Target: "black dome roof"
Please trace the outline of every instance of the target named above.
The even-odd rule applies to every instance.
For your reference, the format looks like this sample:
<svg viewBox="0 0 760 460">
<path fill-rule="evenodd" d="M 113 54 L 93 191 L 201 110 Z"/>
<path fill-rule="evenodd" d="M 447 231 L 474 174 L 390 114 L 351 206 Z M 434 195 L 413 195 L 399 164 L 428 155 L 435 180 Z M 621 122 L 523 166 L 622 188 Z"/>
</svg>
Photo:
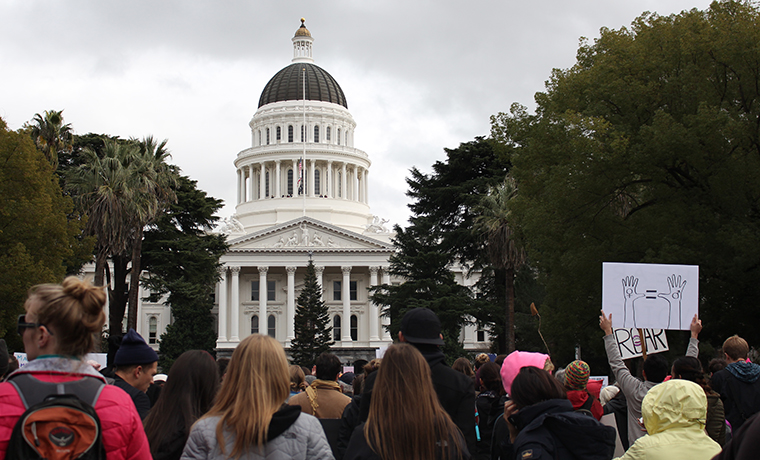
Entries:
<svg viewBox="0 0 760 460">
<path fill-rule="evenodd" d="M 306 70 L 306 99 L 329 102 L 341 105 L 348 109 L 345 95 L 335 79 L 327 72 L 314 64 L 306 63 L 294 63 L 279 71 L 266 85 L 261 95 L 258 107 L 271 103 L 283 101 L 303 100 L 302 68 Z"/>
</svg>

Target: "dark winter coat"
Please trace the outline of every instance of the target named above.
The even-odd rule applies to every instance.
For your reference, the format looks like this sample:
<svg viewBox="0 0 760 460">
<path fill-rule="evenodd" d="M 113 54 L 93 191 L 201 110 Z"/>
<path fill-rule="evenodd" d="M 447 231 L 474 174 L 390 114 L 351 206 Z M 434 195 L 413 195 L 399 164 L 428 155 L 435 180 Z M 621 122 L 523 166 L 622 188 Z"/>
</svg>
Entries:
<svg viewBox="0 0 760 460">
<path fill-rule="evenodd" d="M 711 388 L 720 394 L 723 402 L 726 419 L 730 422 L 733 431 L 738 430 L 747 419 L 756 413 L 760 412 L 760 365 L 744 362 L 737 362 L 714 374 L 711 381 Z"/>
<path fill-rule="evenodd" d="M 477 443 L 477 448 L 475 456 L 476 460 L 486 460 L 490 459 L 491 443 L 496 420 L 503 412 L 503 403 L 500 404 L 500 395 L 492 391 L 488 390 L 480 393 L 476 399 L 476 406 L 478 414 L 478 427 L 480 439 Z"/>
<path fill-rule="evenodd" d="M 364 434 L 364 422 L 354 430 L 347 449 L 343 459 L 346 460 L 382 460 L 378 454 L 372 450 L 368 443 Z M 462 455 L 458 457 L 450 456 L 450 460 L 455 460 L 459 459 L 464 460 L 469 460 L 472 458 L 463 443 L 462 446 Z M 438 454 L 436 458 L 440 458 Z"/>
<path fill-rule="evenodd" d="M 532 405 L 522 409 L 510 418 L 515 420 L 519 433 L 514 444 L 515 458 L 520 460 L 537 459 L 610 460 L 614 453 L 616 432 L 614 428 L 606 426 L 586 414 L 574 411 L 571 402 L 566 399 L 555 399 Z"/>
<path fill-rule="evenodd" d="M 756 414 L 748 419 L 739 430 L 735 431 L 731 440 L 726 444 L 721 453 L 714 457 L 713 460 L 756 460 L 760 451 L 760 414 Z"/>
</svg>

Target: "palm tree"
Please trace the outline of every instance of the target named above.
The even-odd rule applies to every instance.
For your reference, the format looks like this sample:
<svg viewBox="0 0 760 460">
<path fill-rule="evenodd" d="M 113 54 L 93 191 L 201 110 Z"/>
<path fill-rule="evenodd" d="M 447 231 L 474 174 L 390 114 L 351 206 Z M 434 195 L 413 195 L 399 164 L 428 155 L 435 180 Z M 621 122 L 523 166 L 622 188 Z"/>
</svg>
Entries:
<svg viewBox="0 0 760 460">
<path fill-rule="evenodd" d="M 513 218 L 509 203 L 517 195 L 517 188 L 513 177 L 507 176 L 504 182 L 489 189 L 489 193 L 483 197 L 475 210 L 479 214 L 475 221 L 475 230 L 484 236 L 489 259 L 494 269 L 505 271 L 505 293 L 507 301 L 506 318 L 507 353 L 515 350 L 514 320 L 515 302 L 514 283 L 515 273 L 526 262 L 526 255 L 524 250 L 515 239 Z"/>
<path fill-rule="evenodd" d="M 30 133 L 37 146 L 46 156 L 55 169 L 58 163 L 58 156 L 60 152 L 66 151 L 72 149 L 72 130 L 70 124 L 63 124 L 62 110 L 58 111 L 44 111 L 44 116 L 36 113 L 30 126 Z"/>
<path fill-rule="evenodd" d="M 169 204 L 176 201 L 176 195 L 174 191 L 178 178 L 178 168 L 166 163 L 171 155 L 166 147 L 167 139 L 157 143 L 152 136 L 147 136 L 141 141 L 136 141 L 138 152 L 131 165 L 133 169 L 134 178 L 132 200 L 129 205 L 130 223 L 132 234 L 132 251 L 129 290 L 127 323 L 129 328 L 136 329 L 137 317 L 137 308 L 141 267 L 141 253 L 144 228 L 155 220 Z"/>
</svg>

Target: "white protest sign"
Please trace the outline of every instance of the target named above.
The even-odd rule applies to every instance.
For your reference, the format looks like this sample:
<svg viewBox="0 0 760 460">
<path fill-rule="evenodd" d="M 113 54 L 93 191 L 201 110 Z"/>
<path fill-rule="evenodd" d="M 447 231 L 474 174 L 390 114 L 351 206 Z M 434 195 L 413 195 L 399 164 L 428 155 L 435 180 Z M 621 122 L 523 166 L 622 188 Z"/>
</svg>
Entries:
<svg viewBox="0 0 760 460">
<path fill-rule="evenodd" d="M 624 329 L 614 329 L 613 332 L 622 359 L 628 359 L 642 356 L 642 342 L 637 329 Z M 651 354 L 663 352 L 669 350 L 667 338 L 664 330 L 660 329 L 643 329 L 644 338 L 647 354 Z"/>
<path fill-rule="evenodd" d="M 699 266 L 686 265 L 609 263 L 605 262 L 603 266 L 602 309 L 608 314 L 612 314 L 613 328 L 637 328 L 683 330 L 689 330 L 692 317 L 698 313 L 698 297 Z"/>
<path fill-rule="evenodd" d="M 26 353 L 16 352 L 14 352 L 14 356 L 17 360 L 19 364 L 19 368 L 21 368 L 26 365 L 28 361 Z"/>
</svg>

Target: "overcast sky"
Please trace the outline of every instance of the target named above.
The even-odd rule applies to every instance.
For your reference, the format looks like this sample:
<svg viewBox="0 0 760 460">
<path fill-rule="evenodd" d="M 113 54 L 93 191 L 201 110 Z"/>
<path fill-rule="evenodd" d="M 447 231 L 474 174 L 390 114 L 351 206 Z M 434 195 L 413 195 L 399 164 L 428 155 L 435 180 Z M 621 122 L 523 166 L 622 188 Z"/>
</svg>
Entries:
<svg viewBox="0 0 760 460">
<path fill-rule="evenodd" d="M 77 134 L 96 133 L 140 138 L 149 135 L 168 140 L 174 163 L 211 195 L 226 201 L 220 217 L 234 214 L 236 173 L 232 162 L 240 151 L 251 146 L 249 123 L 266 82 L 278 71 L 292 62 L 292 38 L 303 16 L 314 38 L 314 63 L 328 71 L 341 85 L 356 123 L 355 145 L 371 158 L 370 201 L 373 213 L 405 226 L 408 215 L 405 179 L 411 166 L 428 172 L 434 161 L 445 159 L 445 150 L 489 133 L 489 116 L 509 109 L 513 101 L 534 108 L 533 94 L 542 91 L 552 69 L 573 66 L 580 37 L 597 38 L 601 27 L 616 28 L 627 26 L 645 10 L 665 15 L 710 5 L 707 0 L 540 0 L 408 1 L 328 0 L 249 1 L 134 0 L 117 2 L 97 0 L 42 1 L 38 0 L 0 0 L 0 115 L 13 130 L 45 110 L 62 110 Z"/>
</svg>

